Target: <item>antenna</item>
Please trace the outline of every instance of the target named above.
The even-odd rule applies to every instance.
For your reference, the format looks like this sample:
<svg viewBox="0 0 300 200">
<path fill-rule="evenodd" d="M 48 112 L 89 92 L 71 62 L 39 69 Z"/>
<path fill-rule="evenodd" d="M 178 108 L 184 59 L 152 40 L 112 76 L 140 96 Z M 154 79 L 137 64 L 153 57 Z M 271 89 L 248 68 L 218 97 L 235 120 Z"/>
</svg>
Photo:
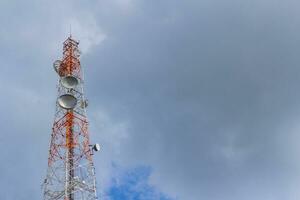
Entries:
<svg viewBox="0 0 300 200">
<path fill-rule="evenodd" d="M 72 37 L 72 25 L 70 23 L 69 28 L 69 35 L 71 39 Z"/>
</svg>

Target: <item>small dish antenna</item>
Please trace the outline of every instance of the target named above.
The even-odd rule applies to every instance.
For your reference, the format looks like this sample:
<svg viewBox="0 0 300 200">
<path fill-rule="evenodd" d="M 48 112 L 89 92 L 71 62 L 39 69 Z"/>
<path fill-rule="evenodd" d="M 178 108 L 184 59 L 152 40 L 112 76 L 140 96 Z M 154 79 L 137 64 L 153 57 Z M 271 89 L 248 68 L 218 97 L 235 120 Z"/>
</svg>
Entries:
<svg viewBox="0 0 300 200">
<path fill-rule="evenodd" d="M 75 57 L 79 57 L 81 53 L 78 49 L 74 49 L 74 55 Z"/>
<path fill-rule="evenodd" d="M 57 74 L 58 72 L 59 74 L 59 68 L 62 62 L 61 60 L 57 60 L 53 63 L 53 67 Z"/>
<path fill-rule="evenodd" d="M 87 107 L 88 105 L 88 100 L 84 100 L 82 101 L 81 102 L 80 107 L 83 109 Z"/>
<path fill-rule="evenodd" d="M 65 95 L 61 95 L 58 99 L 58 102 L 59 106 L 63 108 L 64 109 L 72 109 L 76 106 L 77 102 L 76 96 L 75 98 L 73 95 L 67 94 L 63 94 Z"/>
<path fill-rule="evenodd" d="M 62 78 L 61 79 L 61 84 L 66 88 L 70 89 L 74 89 L 79 83 L 79 81 L 76 77 L 72 76 L 66 76 Z"/>
<path fill-rule="evenodd" d="M 91 148 L 95 151 L 100 151 L 100 145 L 97 143 Z"/>
</svg>

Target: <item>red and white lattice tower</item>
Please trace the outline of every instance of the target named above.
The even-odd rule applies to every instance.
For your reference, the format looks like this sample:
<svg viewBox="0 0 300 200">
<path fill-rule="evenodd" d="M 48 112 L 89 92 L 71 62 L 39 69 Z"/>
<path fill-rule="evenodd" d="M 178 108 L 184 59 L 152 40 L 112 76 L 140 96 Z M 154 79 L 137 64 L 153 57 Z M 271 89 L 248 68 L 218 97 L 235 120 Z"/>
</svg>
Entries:
<svg viewBox="0 0 300 200">
<path fill-rule="evenodd" d="M 58 60 L 54 62 L 54 68 L 59 76 L 58 86 L 58 93 L 54 123 L 52 130 L 49 154 L 48 163 L 47 175 L 44 181 L 44 200 L 93 200 L 97 199 L 95 173 L 92 156 L 94 151 L 99 151 L 99 144 L 91 145 L 89 140 L 88 123 L 86 113 L 87 101 L 84 97 L 83 88 L 83 75 L 79 59 L 80 53 L 78 49 L 78 42 L 70 37 L 63 43 L 63 55 L 62 60 Z"/>
</svg>

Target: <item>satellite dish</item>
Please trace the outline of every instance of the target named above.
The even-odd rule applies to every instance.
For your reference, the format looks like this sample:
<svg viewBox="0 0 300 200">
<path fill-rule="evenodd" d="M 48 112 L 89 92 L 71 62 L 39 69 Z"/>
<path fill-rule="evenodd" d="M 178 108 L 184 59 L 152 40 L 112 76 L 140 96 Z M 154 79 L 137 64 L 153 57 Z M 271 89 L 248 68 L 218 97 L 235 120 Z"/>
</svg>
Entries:
<svg viewBox="0 0 300 200">
<path fill-rule="evenodd" d="M 59 68 L 62 62 L 60 61 L 62 60 L 57 60 L 53 63 L 53 67 L 57 74 L 58 72 L 59 74 Z"/>
<path fill-rule="evenodd" d="M 58 99 L 58 102 L 59 106 L 63 108 L 64 109 L 72 109 L 76 106 L 77 102 L 76 96 L 75 98 L 73 95 L 67 94 L 63 94 L 65 95 L 61 95 Z"/>
<path fill-rule="evenodd" d="M 78 79 L 76 77 L 72 76 L 68 76 L 61 78 L 61 83 L 65 88 L 72 89 L 76 87 L 79 83 Z"/>
<path fill-rule="evenodd" d="M 98 151 L 100 151 L 100 146 L 97 142 L 93 147 L 93 150 Z"/>
</svg>

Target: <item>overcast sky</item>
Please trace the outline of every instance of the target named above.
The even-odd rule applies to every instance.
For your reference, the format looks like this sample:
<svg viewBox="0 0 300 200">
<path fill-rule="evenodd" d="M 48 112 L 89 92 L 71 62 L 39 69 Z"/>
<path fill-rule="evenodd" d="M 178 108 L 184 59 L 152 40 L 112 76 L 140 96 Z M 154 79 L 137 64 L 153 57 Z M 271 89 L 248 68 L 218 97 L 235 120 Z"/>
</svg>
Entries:
<svg viewBox="0 0 300 200">
<path fill-rule="evenodd" d="M 1 0 L 0 5 L 0 118 L 0 200 L 42 200 L 41 184 L 46 174 L 49 143 L 55 108 L 57 76 L 51 64 L 62 56 L 62 42 L 69 36 L 71 24 L 73 37 L 80 41 L 82 67 L 85 74 L 85 93 L 89 100 L 88 115 L 90 123 L 90 135 L 92 142 L 99 142 L 102 146 L 102 151 L 94 156 L 97 178 L 98 195 L 105 200 L 298 200 L 300 196 L 300 70 L 300 2 L 293 0 L 253 0 L 249 1 L 233 0 L 93 0 L 87 1 L 55 0 L 51 1 L 31 0 L 23 1 Z"/>
</svg>

